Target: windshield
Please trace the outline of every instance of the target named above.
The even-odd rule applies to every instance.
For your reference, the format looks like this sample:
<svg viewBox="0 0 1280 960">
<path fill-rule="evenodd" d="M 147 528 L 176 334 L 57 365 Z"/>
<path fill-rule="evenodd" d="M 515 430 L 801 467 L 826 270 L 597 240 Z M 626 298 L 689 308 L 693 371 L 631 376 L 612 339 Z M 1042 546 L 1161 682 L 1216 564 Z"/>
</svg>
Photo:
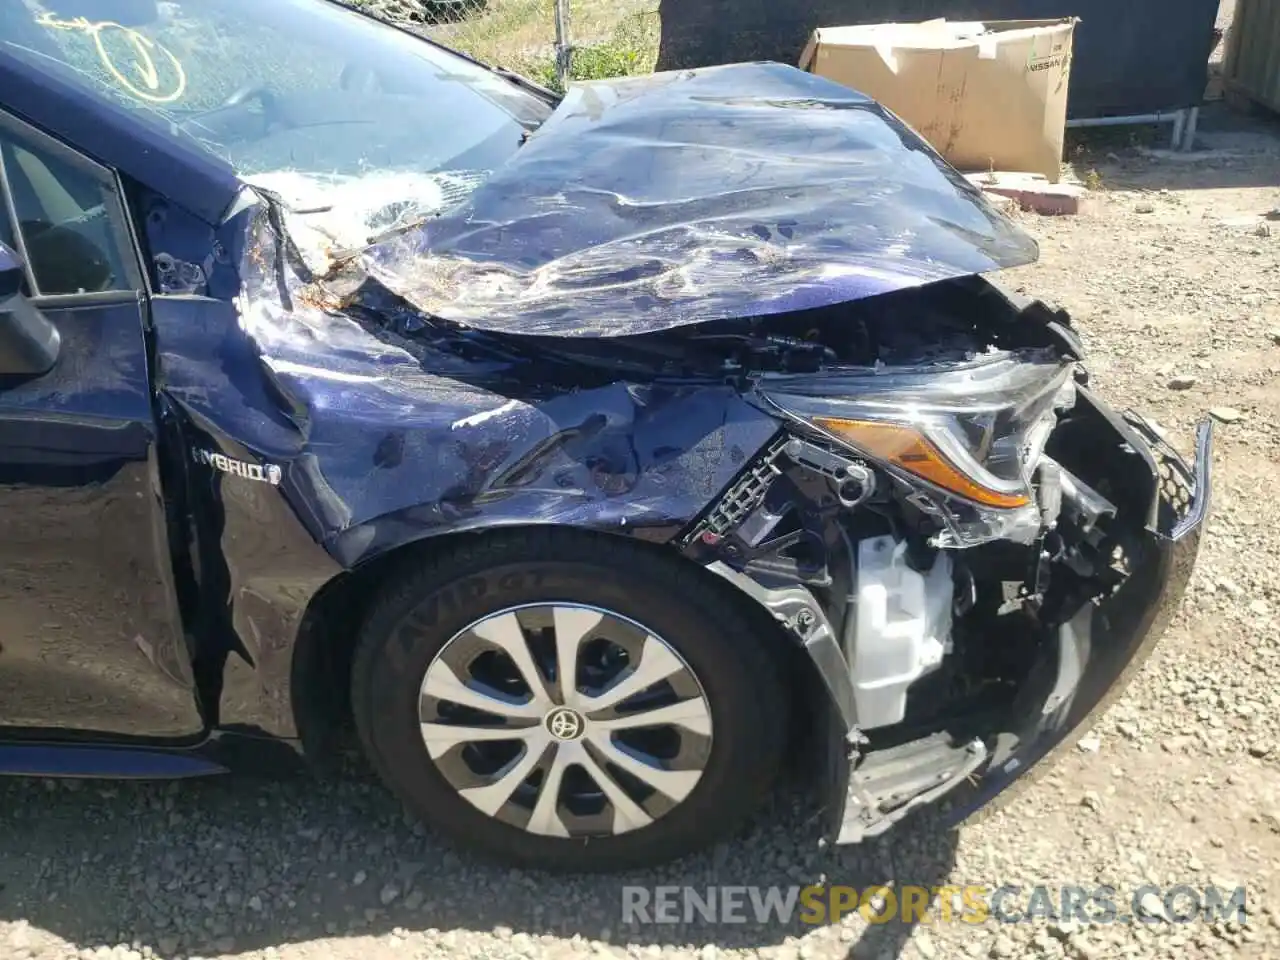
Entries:
<svg viewBox="0 0 1280 960">
<path fill-rule="evenodd" d="M 466 194 L 517 151 L 524 135 L 551 112 L 548 103 L 483 68 L 420 39 L 326 0 L 0 0 L 0 43 L 7 52 L 70 78 L 95 95 L 117 101 L 173 136 L 189 138 L 230 165 L 243 180 L 271 188 L 303 206 L 323 197 L 330 206 L 343 189 L 378 209 L 389 226 L 405 211 L 386 207 L 407 201 L 417 209 L 446 206 Z"/>
</svg>

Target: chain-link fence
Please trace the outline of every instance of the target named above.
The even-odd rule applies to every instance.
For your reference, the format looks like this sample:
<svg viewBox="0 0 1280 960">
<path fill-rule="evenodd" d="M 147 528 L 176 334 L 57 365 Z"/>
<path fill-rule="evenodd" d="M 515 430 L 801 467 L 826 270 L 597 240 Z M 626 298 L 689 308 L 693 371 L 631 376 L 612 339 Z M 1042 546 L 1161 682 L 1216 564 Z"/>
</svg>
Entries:
<svg viewBox="0 0 1280 960">
<path fill-rule="evenodd" d="M 515 70 L 549 86 L 562 88 L 564 79 L 589 79 L 651 72 L 656 61 L 660 32 L 657 0 L 348 0 L 355 5 L 377 15 L 411 26 L 444 44 L 467 53 L 487 63 Z"/>
</svg>

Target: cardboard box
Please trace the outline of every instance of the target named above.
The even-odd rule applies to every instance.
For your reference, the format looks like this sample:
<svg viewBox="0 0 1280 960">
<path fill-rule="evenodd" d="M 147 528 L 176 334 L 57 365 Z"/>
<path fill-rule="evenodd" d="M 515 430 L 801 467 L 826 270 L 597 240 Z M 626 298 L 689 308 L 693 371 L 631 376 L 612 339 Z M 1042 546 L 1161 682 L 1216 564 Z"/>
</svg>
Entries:
<svg viewBox="0 0 1280 960">
<path fill-rule="evenodd" d="M 853 88 L 881 102 L 914 129 L 958 169 L 1038 172 L 1055 184 L 1060 176 L 1075 18 L 1055 20 L 951 22 L 941 18 L 925 22 L 818 28 L 801 55 L 800 67 Z"/>
</svg>

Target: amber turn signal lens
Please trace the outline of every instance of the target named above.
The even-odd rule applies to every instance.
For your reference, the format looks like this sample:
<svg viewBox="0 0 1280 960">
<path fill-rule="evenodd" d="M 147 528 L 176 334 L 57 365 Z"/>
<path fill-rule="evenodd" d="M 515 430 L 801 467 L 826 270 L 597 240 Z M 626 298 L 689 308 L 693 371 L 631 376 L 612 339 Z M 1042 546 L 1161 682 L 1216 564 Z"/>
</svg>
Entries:
<svg viewBox="0 0 1280 960">
<path fill-rule="evenodd" d="M 1032 502 L 1025 494 L 1009 494 L 987 488 L 975 482 L 950 463 L 936 446 L 913 427 L 881 422 L 825 417 L 818 417 L 813 419 L 817 425 L 861 449 L 871 456 L 896 466 L 958 496 L 989 507 L 1009 509 L 1025 506 Z"/>
</svg>

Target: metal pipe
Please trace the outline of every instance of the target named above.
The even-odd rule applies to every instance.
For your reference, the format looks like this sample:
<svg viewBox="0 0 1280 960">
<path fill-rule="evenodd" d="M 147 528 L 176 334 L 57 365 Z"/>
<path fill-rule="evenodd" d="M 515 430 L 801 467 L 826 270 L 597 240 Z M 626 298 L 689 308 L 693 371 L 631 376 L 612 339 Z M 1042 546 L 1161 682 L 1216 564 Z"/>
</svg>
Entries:
<svg viewBox="0 0 1280 960">
<path fill-rule="evenodd" d="M 1112 117 L 1068 119 L 1065 125 L 1070 128 L 1098 126 L 1119 126 L 1175 122 L 1184 111 L 1175 111 L 1168 113 L 1159 112 L 1148 114 Z"/>
<path fill-rule="evenodd" d="M 1113 117 L 1081 118 L 1066 120 L 1066 127 L 1073 128 L 1140 125 L 1147 124 L 1173 123 L 1171 140 L 1172 149 L 1186 151 L 1192 149 L 1197 129 L 1199 113 L 1199 106 L 1174 111 Z"/>
<path fill-rule="evenodd" d="M 568 0 L 555 0 L 554 11 L 554 20 L 556 35 L 556 63 L 557 75 L 562 89 L 567 88 L 571 73 L 571 65 L 572 49 L 570 44 L 569 9 Z"/>
<path fill-rule="evenodd" d="M 1182 149 L 1188 151 L 1193 149 L 1197 129 L 1200 106 L 1194 106 L 1188 112 L 1188 117 L 1184 132 L 1184 137 L 1182 145 Z"/>
</svg>

